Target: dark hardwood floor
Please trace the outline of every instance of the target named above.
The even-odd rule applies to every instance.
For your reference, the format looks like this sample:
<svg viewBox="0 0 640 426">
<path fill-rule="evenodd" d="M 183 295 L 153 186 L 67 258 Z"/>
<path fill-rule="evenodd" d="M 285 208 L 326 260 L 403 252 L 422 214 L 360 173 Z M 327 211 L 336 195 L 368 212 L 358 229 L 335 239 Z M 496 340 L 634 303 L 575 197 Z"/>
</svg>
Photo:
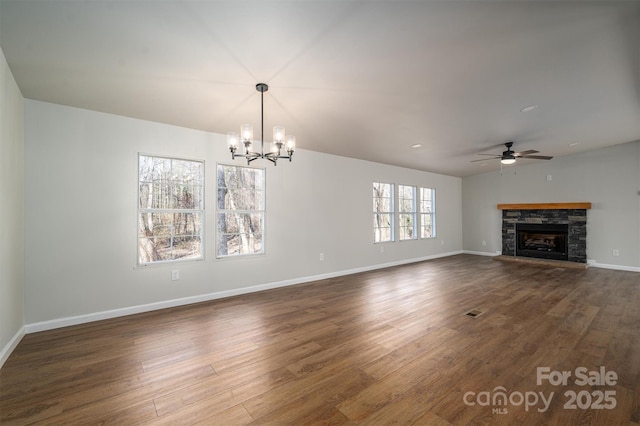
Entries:
<svg viewBox="0 0 640 426">
<path fill-rule="evenodd" d="M 597 269 L 578 270 L 499 262 L 484 257 L 462 255 L 230 298 L 26 335 L 0 371 L 0 424 L 208 424 L 223 425 L 258 424 L 415 424 L 420 425 L 477 424 L 640 425 L 640 277 L 638 273 Z M 538 368 L 549 368 L 549 375 L 538 384 Z M 473 308 L 483 313 L 475 318 L 462 315 Z M 564 371 L 571 373 L 565 384 L 556 382 Z M 607 381 L 597 381 L 603 367 Z M 592 381 L 583 385 L 583 375 Z"/>
</svg>

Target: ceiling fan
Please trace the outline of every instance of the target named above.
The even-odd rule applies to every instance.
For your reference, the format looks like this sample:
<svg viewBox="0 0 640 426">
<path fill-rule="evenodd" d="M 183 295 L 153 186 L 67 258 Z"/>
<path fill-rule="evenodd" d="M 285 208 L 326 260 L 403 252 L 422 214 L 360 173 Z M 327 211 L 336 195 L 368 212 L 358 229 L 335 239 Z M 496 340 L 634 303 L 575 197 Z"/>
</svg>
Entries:
<svg viewBox="0 0 640 426">
<path fill-rule="evenodd" d="M 549 160 L 553 158 L 552 156 L 532 155 L 540 152 L 536 150 L 530 150 L 519 152 L 515 152 L 511 150 L 512 145 L 513 147 L 513 142 L 509 142 L 505 143 L 507 150 L 503 151 L 501 155 L 489 154 L 476 154 L 481 155 L 490 156 L 491 158 L 480 159 L 470 161 L 473 162 L 484 161 L 492 159 L 500 159 L 502 164 L 508 165 L 515 163 L 517 158 L 535 159 L 542 160 Z"/>
</svg>

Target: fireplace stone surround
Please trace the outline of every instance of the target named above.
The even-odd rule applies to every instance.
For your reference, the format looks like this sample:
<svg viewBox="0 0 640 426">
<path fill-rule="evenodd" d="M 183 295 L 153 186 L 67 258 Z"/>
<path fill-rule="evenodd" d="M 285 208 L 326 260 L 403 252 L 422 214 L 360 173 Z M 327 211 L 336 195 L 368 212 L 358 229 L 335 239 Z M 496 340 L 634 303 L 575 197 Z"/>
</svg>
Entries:
<svg viewBox="0 0 640 426">
<path fill-rule="evenodd" d="M 502 256 L 516 256 L 516 223 L 541 224 L 568 224 L 568 254 L 567 258 L 568 262 L 586 263 L 587 210 L 591 207 L 590 203 L 557 203 L 553 204 L 498 204 L 498 209 L 502 210 Z"/>
</svg>

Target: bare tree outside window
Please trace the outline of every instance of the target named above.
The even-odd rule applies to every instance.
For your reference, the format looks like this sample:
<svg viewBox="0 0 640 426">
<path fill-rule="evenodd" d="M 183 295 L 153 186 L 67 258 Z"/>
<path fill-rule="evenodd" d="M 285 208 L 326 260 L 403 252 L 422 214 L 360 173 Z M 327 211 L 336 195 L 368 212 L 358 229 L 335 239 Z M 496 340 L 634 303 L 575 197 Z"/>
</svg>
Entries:
<svg viewBox="0 0 640 426">
<path fill-rule="evenodd" d="M 373 219 L 374 243 L 393 241 L 394 237 L 394 205 L 393 184 L 373 182 Z"/>
<path fill-rule="evenodd" d="M 240 166 L 217 165 L 217 257 L 257 254 L 264 253 L 264 220 L 265 212 L 264 205 L 265 173 L 264 169 Z"/>
<path fill-rule="evenodd" d="M 189 259 L 203 259 L 202 247 L 203 237 L 203 216 L 204 162 L 144 155 L 139 154 L 138 263 L 142 264 Z"/>
</svg>

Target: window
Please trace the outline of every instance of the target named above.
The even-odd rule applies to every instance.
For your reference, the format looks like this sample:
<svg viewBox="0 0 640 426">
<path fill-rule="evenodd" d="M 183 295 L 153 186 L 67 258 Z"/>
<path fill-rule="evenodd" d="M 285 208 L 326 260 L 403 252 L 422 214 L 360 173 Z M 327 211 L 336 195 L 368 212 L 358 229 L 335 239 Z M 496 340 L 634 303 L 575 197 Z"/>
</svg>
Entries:
<svg viewBox="0 0 640 426">
<path fill-rule="evenodd" d="M 417 214 L 416 209 L 416 187 L 403 185 L 398 185 L 398 195 L 399 229 L 399 239 L 402 240 L 417 239 L 416 218 Z"/>
<path fill-rule="evenodd" d="M 374 243 L 382 242 L 393 241 L 394 237 L 394 205 L 393 184 L 373 182 L 373 217 L 374 239 Z"/>
<path fill-rule="evenodd" d="M 217 165 L 217 239 L 218 257 L 264 253 L 264 219 L 265 215 L 264 202 L 265 174 L 264 169 L 226 165 Z"/>
<path fill-rule="evenodd" d="M 138 249 L 138 263 L 142 265 L 160 262 L 188 259 L 202 259 L 203 222 L 203 207 L 204 163 L 200 161 L 193 161 L 144 155 L 139 154 Z"/>
<path fill-rule="evenodd" d="M 421 238 L 432 238 L 436 236 L 435 219 L 435 189 L 429 188 L 420 188 L 420 215 L 421 222 L 420 226 L 421 230 L 420 234 Z"/>
</svg>

